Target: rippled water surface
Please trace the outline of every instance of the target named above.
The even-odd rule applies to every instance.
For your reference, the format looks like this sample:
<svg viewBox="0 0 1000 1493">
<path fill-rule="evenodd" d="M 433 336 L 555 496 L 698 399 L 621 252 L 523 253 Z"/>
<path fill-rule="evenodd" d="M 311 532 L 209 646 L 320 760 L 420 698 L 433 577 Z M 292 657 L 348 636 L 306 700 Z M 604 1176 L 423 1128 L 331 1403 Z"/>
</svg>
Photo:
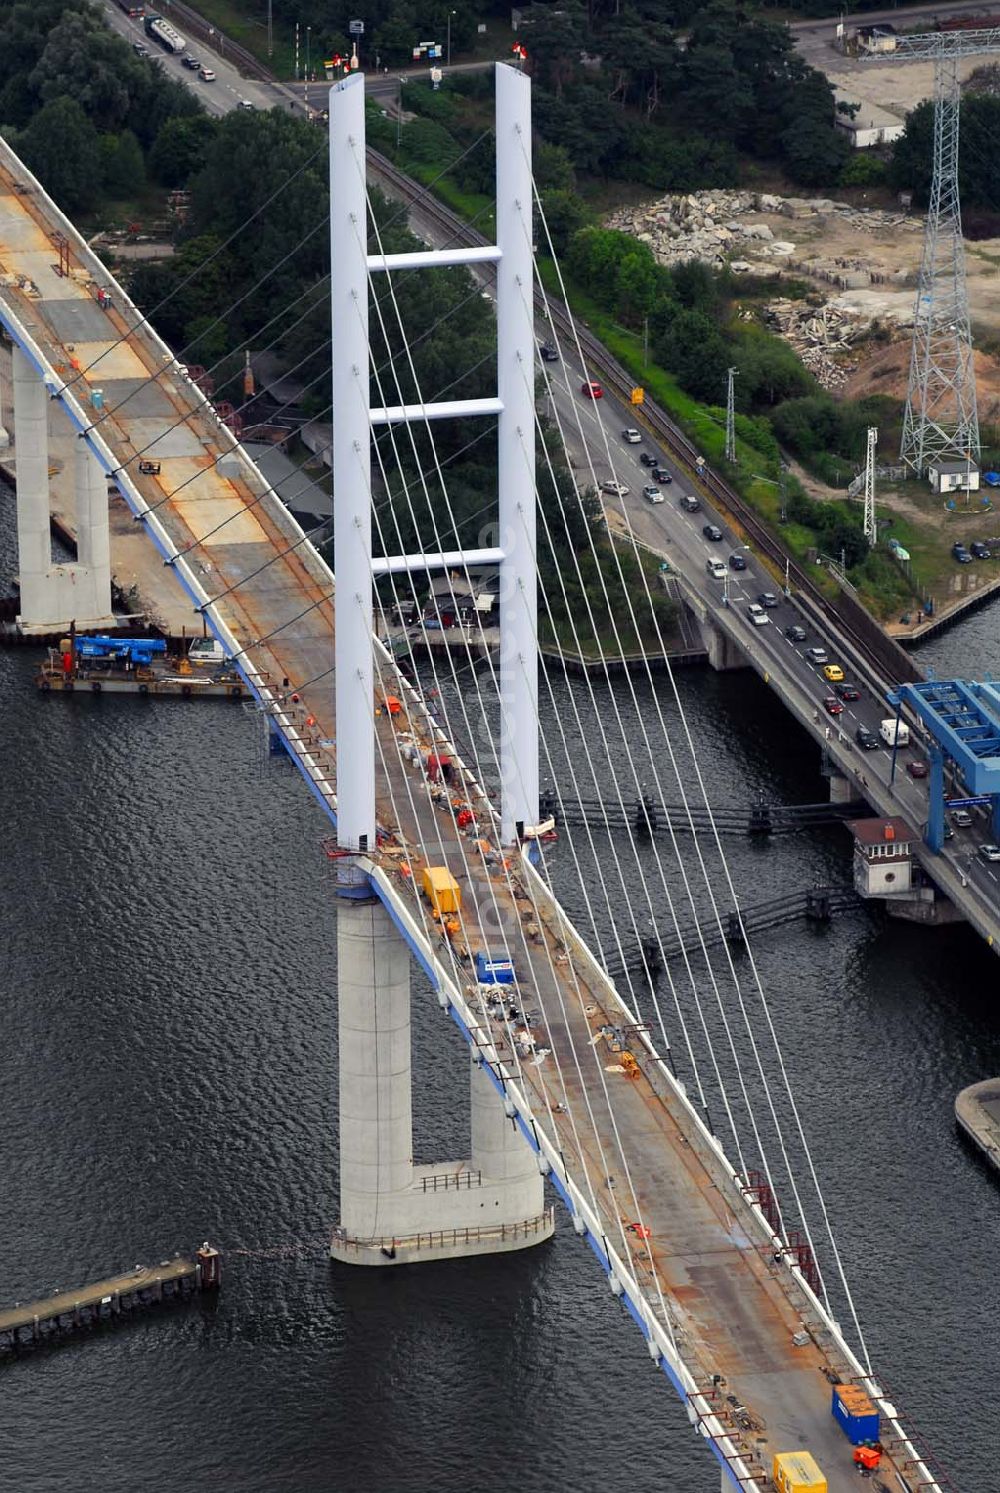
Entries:
<svg viewBox="0 0 1000 1493">
<path fill-rule="evenodd" d="M 263 767 L 254 721 L 229 703 L 35 698 L 28 650 L 0 652 L 4 763 L 0 779 L 2 976 L 0 1296 L 20 1300 L 214 1238 L 227 1250 L 225 1287 L 217 1304 L 200 1302 L 5 1365 L 0 1443 L 5 1485 L 15 1490 L 342 1490 L 366 1487 L 384 1493 L 568 1489 L 715 1493 L 719 1478 L 583 1248 L 563 1222 L 552 1244 L 520 1256 L 367 1274 L 329 1266 L 323 1243 L 336 1212 L 335 931 L 330 869 L 318 846 L 326 825 L 291 772 Z M 956 1138 L 951 1105 L 962 1084 L 1000 1072 L 997 962 L 965 929 L 914 930 L 864 908 L 818 934 L 799 926 L 759 936 L 755 949 L 874 1360 L 963 1489 L 995 1487 L 992 1393 L 998 1334 L 997 1182 Z M 699 766 L 718 802 L 809 801 L 824 796 L 815 753 L 753 677 L 692 671 L 679 678 Z M 463 1144 L 465 1069 L 461 1045 L 415 978 L 420 1159 L 458 1154 Z M 746 900 L 850 877 L 847 834 L 833 829 L 760 846 L 727 841 L 734 880 Z M 991 667 L 997 622 L 987 610 L 928 649 L 937 669 Z M 552 772 L 565 781 L 579 748 L 564 681 L 544 705 Z M 564 843 L 550 866 L 581 924 L 589 917 Z M 682 885 L 676 866 L 645 855 L 644 878 L 657 897 Z M 620 707 L 631 732 L 655 717 L 655 701 L 620 690 Z M 661 988 L 664 1021 L 682 1066 L 686 1060 L 669 989 Z M 609 910 L 594 913 L 607 937 Z"/>
</svg>

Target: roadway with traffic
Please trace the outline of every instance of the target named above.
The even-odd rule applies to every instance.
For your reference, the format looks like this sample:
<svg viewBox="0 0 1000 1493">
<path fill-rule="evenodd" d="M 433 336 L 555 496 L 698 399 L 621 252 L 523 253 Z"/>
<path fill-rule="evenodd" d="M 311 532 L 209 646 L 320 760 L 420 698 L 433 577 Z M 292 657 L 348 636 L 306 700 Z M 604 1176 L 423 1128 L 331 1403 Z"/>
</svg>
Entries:
<svg viewBox="0 0 1000 1493">
<path fill-rule="evenodd" d="M 784 590 L 724 514 L 713 508 L 697 479 L 641 428 L 641 414 L 606 391 L 597 402 L 580 391 L 594 374 L 562 347 L 563 361 L 552 385 L 573 464 L 584 477 L 592 460 L 597 483 L 614 482 L 629 489 L 625 497 L 604 496 L 605 509 L 616 529 L 619 516 L 639 542 L 662 554 L 681 581 L 694 606 L 725 632 L 768 683 L 780 679 L 809 705 L 803 722 L 830 755 L 850 761 L 845 774 L 854 778 L 857 796 L 876 786 L 893 799 L 893 810 L 922 832 L 928 817 L 927 780 L 910 776 L 909 765 L 926 768 L 927 758 L 911 719 L 911 748 L 897 752 L 895 779 L 891 786 L 892 752 L 884 746 L 865 751 L 856 741 L 861 726 L 878 735 L 880 721 L 894 714 L 872 676 L 869 664 L 857 655 L 847 639 L 832 637 L 828 618 L 819 629 L 812 614 Z M 993 840 L 987 810 L 972 809 L 970 826 L 955 825 L 941 855 L 982 899 L 984 911 L 995 917 L 1000 903 L 1000 881 L 995 864 L 981 857 L 978 846 Z M 819 646 L 859 692 L 858 700 L 839 700 L 836 686 L 806 654 Z M 670 484 L 657 484 L 665 502 L 652 504 L 641 493 L 651 483 L 650 468 L 640 460 L 644 452 L 672 474 Z M 755 624 L 748 609 L 766 592 L 772 597 L 762 625 Z M 713 558 L 726 564 L 727 580 L 712 579 L 705 566 Z M 684 510 L 681 496 L 694 494 L 701 505 L 696 513 Z M 642 441 L 634 445 L 623 437 L 625 429 L 640 429 Z M 723 535 L 718 542 L 705 537 L 705 525 L 714 525 Z M 843 709 L 835 716 L 828 713 L 823 702 L 832 697 Z M 733 570 L 729 557 L 737 555 L 747 568 Z M 791 628 L 798 628 L 804 636 L 788 636 Z"/>
<path fill-rule="evenodd" d="M 881 811 L 901 814 L 921 833 L 928 818 L 927 783 L 912 780 L 903 761 L 927 761 L 919 747 L 900 755 L 893 783 L 890 751 L 861 751 L 854 736 L 862 724 L 877 733 L 880 721 L 894 712 L 883 696 L 889 681 L 846 629 L 836 629 L 829 614 L 819 618 L 782 590 L 758 554 L 708 500 L 706 490 L 666 446 L 651 439 L 649 418 L 622 404 L 606 382 L 600 401 L 581 394 L 582 384 L 603 373 L 593 366 L 589 335 L 581 328 L 584 358 L 558 334 L 565 316 L 537 320 L 538 344 L 559 341 L 559 365 L 545 363 L 573 464 L 584 474 L 593 460 L 597 481 L 618 481 L 631 490 L 623 500 L 610 499 L 609 511 L 619 511 L 637 539 L 668 558 L 695 606 L 735 642 L 751 665 L 777 691 L 836 764 Z M 974 893 L 979 930 L 1000 945 L 1000 878 L 993 864 L 982 858 L 977 847 L 992 840 L 988 819 L 974 809 L 970 828 L 957 827 L 938 858 L 923 849 L 922 858 L 955 901 Z M 291 101 L 287 85 L 243 78 L 232 63 L 214 57 L 215 83 L 205 83 L 180 60 L 157 49 L 160 63 L 199 96 L 211 112 L 224 115 L 245 100 L 263 109 Z M 453 216 L 422 188 L 414 201 L 410 182 L 410 225 L 432 246 L 457 241 Z M 844 702 L 842 715 L 827 716 L 823 702 L 833 691 L 818 665 L 810 664 L 805 650 L 821 645 L 858 688 L 860 699 Z M 655 451 L 674 479 L 663 488 L 665 503 L 653 506 L 640 496 L 650 474 L 638 457 L 640 450 Z M 710 555 L 727 559 L 737 550 L 747 558 L 747 570 L 729 572 L 727 583 L 710 578 L 704 566 Z M 130 20 L 116 5 L 105 3 L 112 27 L 133 41 L 146 40 L 141 21 Z M 374 152 L 368 152 L 373 175 L 390 193 L 406 180 Z M 767 609 L 768 624 L 755 626 L 747 609 L 763 592 L 773 593 L 778 604 Z M 697 492 L 702 509 L 689 515 L 680 508 L 679 494 Z M 641 447 L 624 443 L 621 431 L 638 423 L 645 438 Z M 722 542 L 707 542 L 702 531 L 705 523 L 714 523 L 724 532 Z M 796 625 L 806 630 L 805 641 L 788 638 L 785 630 Z M 484 286 L 490 287 L 494 271 L 486 265 L 479 273 Z M 809 22 L 807 27 L 832 26 L 833 22 Z"/>
</svg>

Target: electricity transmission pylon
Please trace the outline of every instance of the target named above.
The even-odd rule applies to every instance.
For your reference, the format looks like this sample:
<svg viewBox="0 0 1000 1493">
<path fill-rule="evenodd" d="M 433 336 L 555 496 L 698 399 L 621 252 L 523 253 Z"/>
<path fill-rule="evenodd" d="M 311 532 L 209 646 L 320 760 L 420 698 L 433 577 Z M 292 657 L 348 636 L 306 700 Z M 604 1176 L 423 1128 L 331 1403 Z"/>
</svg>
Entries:
<svg viewBox="0 0 1000 1493">
<path fill-rule="evenodd" d="M 1000 51 L 1000 29 L 970 31 L 940 32 L 898 37 L 892 53 L 869 54 L 862 60 L 895 61 L 925 60 L 934 63 L 934 146 L 932 180 L 916 302 L 908 384 L 900 458 L 920 477 L 930 462 L 941 458 L 971 462 L 980 459 L 980 441 L 966 281 L 958 179 L 960 96 L 958 69 L 960 58 Z"/>
<path fill-rule="evenodd" d="M 725 440 L 725 459 L 730 462 L 735 463 L 736 459 L 735 426 L 734 383 L 738 370 L 732 367 L 727 370 L 727 394 Z"/>
<path fill-rule="evenodd" d="M 869 427 L 867 433 L 867 453 L 864 480 L 864 501 L 863 530 L 870 547 L 874 547 L 877 541 L 877 523 L 875 505 L 875 454 L 878 432 L 876 427 Z"/>
</svg>

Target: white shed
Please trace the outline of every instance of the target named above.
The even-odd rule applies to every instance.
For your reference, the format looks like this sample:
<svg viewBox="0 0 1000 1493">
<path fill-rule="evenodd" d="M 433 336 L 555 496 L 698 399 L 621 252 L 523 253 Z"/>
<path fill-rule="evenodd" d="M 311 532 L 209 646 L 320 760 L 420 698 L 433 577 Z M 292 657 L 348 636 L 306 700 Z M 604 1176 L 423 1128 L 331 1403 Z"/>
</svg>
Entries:
<svg viewBox="0 0 1000 1493">
<path fill-rule="evenodd" d="M 954 460 L 938 460 L 928 464 L 927 472 L 930 485 L 933 491 L 945 494 L 956 491 L 978 491 L 980 487 L 980 472 L 978 464 L 970 461 Z"/>
</svg>

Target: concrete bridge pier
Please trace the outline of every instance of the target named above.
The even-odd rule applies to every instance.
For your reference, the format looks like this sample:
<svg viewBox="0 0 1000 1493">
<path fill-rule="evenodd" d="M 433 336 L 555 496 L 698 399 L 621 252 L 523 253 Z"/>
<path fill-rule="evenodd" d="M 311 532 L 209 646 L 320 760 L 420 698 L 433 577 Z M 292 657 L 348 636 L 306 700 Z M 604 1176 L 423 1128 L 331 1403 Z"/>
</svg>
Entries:
<svg viewBox="0 0 1000 1493">
<path fill-rule="evenodd" d="M 698 624 L 703 643 L 706 649 L 710 666 L 717 671 L 729 671 L 748 667 L 747 659 L 730 635 L 716 624 L 708 612 L 698 617 Z"/>
<path fill-rule="evenodd" d="M 473 1064 L 470 1157 L 421 1167 L 413 1164 L 409 949 L 365 877 L 343 886 L 338 901 L 338 952 L 340 1115 L 340 1222 L 331 1242 L 331 1257 L 347 1263 L 383 1266 L 515 1250 L 543 1241 L 553 1232 L 553 1214 L 544 1207 L 544 1184 L 531 1149 L 524 1144 L 486 1075 Z"/>
<path fill-rule="evenodd" d="M 83 441 L 78 442 L 76 465 L 76 511 L 79 548 L 77 562 L 60 564 L 52 562 L 49 499 L 49 454 L 48 427 L 50 400 L 44 381 L 27 356 L 15 345 L 12 356 L 15 466 L 19 563 L 20 626 L 25 634 L 44 634 L 67 630 L 74 620 L 78 628 L 108 627 L 114 621 L 111 613 L 109 523 L 107 488 L 103 472 Z"/>
</svg>

